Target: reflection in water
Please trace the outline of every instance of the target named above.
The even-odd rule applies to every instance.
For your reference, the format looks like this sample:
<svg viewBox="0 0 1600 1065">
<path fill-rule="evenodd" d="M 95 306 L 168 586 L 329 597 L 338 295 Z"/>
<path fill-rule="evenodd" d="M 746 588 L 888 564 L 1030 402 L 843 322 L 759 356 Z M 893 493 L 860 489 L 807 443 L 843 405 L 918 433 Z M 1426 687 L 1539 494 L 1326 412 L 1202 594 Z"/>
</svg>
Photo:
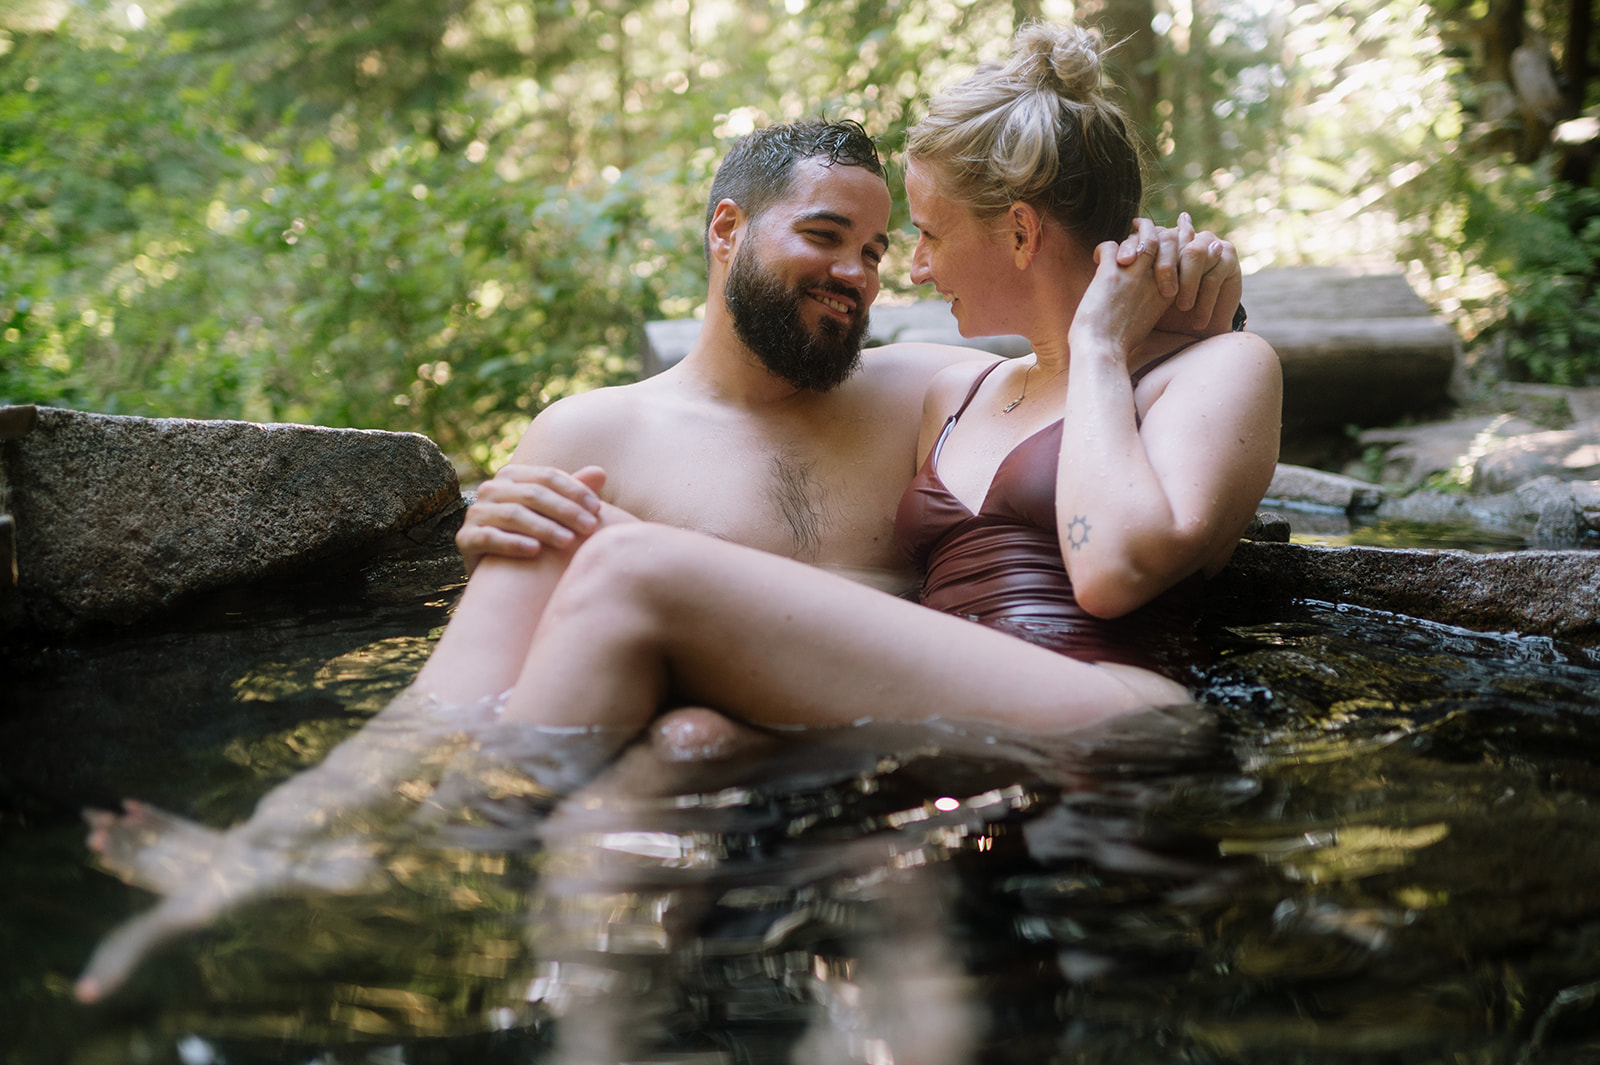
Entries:
<svg viewBox="0 0 1600 1065">
<path fill-rule="evenodd" d="M 87 868 L 74 805 L 115 787 L 212 825 L 237 819 L 270 784 L 314 761 L 395 693 L 425 654 L 443 608 L 320 618 L 222 634 L 166 633 L 56 653 L 50 669 L 18 670 L 26 712 L 0 723 L 5 798 L 0 828 L 0 1022 L 15 1062 L 625 1062 L 974 1065 L 991 1062 L 1581 1062 L 1600 1058 L 1600 660 L 1546 640 L 1487 635 L 1311 602 L 1269 623 L 1219 621 L 1210 636 L 1221 652 L 1203 693 L 1210 715 L 1156 714 L 1089 741 L 1052 746 L 946 727 L 777 736 L 758 759 L 660 768 L 638 747 L 554 811 L 539 777 L 508 757 L 473 764 L 475 777 L 497 782 L 441 828 L 397 833 L 383 846 L 378 887 L 357 893 L 264 899 L 148 962 L 124 995 L 93 1011 L 71 1005 L 66 988 L 98 936 L 149 897 Z M 47 725 L 52 712 L 73 719 L 98 702 L 113 723 L 166 710 L 178 723 L 158 746 L 68 743 Z M 171 701 L 155 651 L 190 657 L 223 647 L 210 676 L 185 675 L 194 710 Z M 119 703 L 103 679 L 159 693 L 155 704 Z"/>
</svg>

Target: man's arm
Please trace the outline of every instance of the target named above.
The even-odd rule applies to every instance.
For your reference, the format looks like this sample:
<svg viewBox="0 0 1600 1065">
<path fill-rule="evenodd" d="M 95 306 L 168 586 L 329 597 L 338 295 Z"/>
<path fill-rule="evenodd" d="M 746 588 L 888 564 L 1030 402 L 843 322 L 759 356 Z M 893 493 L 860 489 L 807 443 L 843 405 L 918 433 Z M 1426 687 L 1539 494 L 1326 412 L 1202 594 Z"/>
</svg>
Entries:
<svg viewBox="0 0 1600 1065">
<path fill-rule="evenodd" d="M 554 467 L 519 462 L 515 456 L 488 481 L 482 482 L 455 538 L 470 573 L 485 555 L 530 559 L 547 548 L 567 548 L 596 529 L 606 473 L 600 466 L 588 465 L 570 474 Z"/>
<path fill-rule="evenodd" d="M 540 413 L 526 431 L 509 461 L 490 479 L 482 483 L 455 539 L 470 572 L 485 555 L 527 559 L 537 557 L 545 548 L 567 549 L 596 529 L 607 475 L 603 465 L 609 458 L 609 444 L 619 438 L 614 430 L 615 394 L 603 396 L 593 393 L 563 399 Z"/>
</svg>

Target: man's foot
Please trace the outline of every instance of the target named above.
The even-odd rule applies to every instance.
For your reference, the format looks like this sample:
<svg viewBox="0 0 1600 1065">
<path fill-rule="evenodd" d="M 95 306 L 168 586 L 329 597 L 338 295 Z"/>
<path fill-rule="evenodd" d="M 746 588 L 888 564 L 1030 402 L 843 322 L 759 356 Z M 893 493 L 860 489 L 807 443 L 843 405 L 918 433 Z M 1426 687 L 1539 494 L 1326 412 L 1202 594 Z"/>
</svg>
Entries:
<svg viewBox="0 0 1600 1065">
<path fill-rule="evenodd" d="M 123 814 L 102 810 L 86 810 L 84 816 L 90 830 L 86 844 L 105 870 L 132 886 L 164 895 L 178 890 L 209 862 L 220 842 L 222 833 L 136 800 L 126 800 Z"/>
</svg>

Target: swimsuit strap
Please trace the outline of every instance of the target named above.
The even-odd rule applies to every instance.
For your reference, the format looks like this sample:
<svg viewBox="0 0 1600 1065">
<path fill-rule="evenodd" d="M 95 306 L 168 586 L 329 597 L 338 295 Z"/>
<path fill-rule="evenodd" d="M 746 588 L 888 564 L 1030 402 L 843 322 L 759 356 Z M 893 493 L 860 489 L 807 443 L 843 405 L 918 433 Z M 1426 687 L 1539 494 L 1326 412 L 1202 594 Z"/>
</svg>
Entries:
<svg viewBox="0 0 1600 1065">
<path fill-rule="evenodd" d="M 1198 338 L 1187 342 L 1149 361 L 1131 374 L 1131 383 L 1136 387 L 1147 374 L 1195 344 L 1199 343 Z"/>
<path fill-rule="evenodd" d="M 965 398 L 957 410 L 950 416 L 949 421 L 953 422 L 961 416 L 975 398 L 982 384 L 989 374 L 993 372 L 997 367 L 1005 363 L 1006 359 L 999 359 L 988 366 L 975 378 Z"/>
<path fill-rule="evenodd" d="M 999 359 L 986 367 L 974 380 L 965 398 L 956 411 L 946 420 L 946 433 L 963 414 L 973 401 L 987 376 L 1009 360 Z M 1195 344 L 1199 340 L 1191 340 L 1149 361 L 1131 374 L 1130 379 L 1134 388 L 1150 372 Z M 944 434 L 941 434 L 941 444 Z"/>
</svg>

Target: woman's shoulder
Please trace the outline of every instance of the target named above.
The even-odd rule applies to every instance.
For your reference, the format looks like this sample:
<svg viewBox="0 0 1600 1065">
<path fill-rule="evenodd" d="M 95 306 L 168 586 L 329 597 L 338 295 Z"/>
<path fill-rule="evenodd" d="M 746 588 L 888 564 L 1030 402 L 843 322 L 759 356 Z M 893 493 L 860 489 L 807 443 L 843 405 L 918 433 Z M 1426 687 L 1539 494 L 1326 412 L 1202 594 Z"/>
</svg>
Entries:
<svg viewBox="0 0 1600 1065">
<path fill-rule="evenodd" d="M 1162 387 L 1178 379 L 1210 377 L 1220 371 L 1232 379 L 1269 381 L 1281 379 L 1281 365 L 1277 353 L 1265 339 L 1254 333 L 1238 331 L 1197 340 L 1175 336 L 1163 344 L 1160 337 L 1152 337 L 1159 352 L 1134 369 L 1136 377 Z"/>
<path fill-rule="evenodd" d="M 1004 361 L 990 357 L 974 361 L 961 361 L 945 367 L 930 380 L 925 396 L 924 407 L 925 413 L 942 412 L 941 417 L 953 413 L 971 393 L 979 380 Z"/>
</svg>

